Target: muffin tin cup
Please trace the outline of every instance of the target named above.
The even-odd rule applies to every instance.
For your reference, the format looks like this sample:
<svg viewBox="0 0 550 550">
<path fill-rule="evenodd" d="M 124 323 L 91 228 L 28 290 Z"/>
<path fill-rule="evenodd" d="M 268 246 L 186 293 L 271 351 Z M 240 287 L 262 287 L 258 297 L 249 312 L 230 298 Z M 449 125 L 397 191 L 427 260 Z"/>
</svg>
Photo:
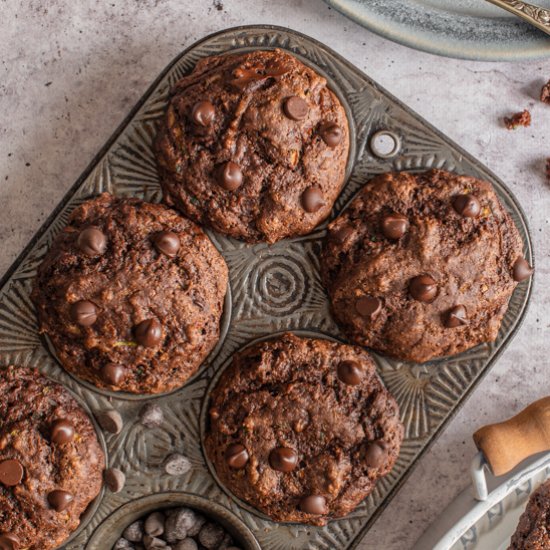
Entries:
<svg viewBox="0 0 550 550">
<path fill-rule="evenodd" d="M 152 512 L 169 508 L 186 507 L 194 509 L 220 524 L 233 538 L 235 543 L 243 550 L 261 550 L 256 539 L 246 525 L 225 507 L 197 495 L 179 492 L 169 492 L 148 496 L 129 502 L 107 518 L 94 532 L 86 546 L 86 550 L 106 550 L 111 549 L 117 540 L 121 537 L 124 530 L 128 525 Z"/>
<path fill-rule="evenodd" d="M 496 341 L 472 349 L 460 355 L 418 365 L 373 354 L 380 377 L 399 402 L 406 435 L 394 469 L 349 516 L 332 521 L 325 527 L 274 523 L 226 493 L 217 482 L 202 453 L 202 412 L 214 377 L 236 351 L 253 341 L 289 330 L 315 337 L 344 339 L 332 317 L 330 305 L 320 277 L 319 255 L 328 224 L 372 176 L 389 171 L 440 168 L 490 180 L 517 227 L 523 240 L 526 260 L 534 264 L 526 216 L 507 187 L 490 171 L 336 53 L 319 42 L 291 30 L 270 26 L 252 26 L 225 30 L 201 40 L 181 54 L 162 73 L 61 202 L 0 283 L 0 364 L 15 364 L 37 368 L 72 391 L 92 413 L 116 408 L 125 423 L 119 435 L 104 433 L 108 466 L 124 471 L 127 485 L 116 495 L 106 489 L 69 542 L 64 544 L 65 550 L 80 550 L 93 542 L 98 549 L 109 550 L 107 540 L 98 538 L 103 522 L 121 531 L 129 520 L 117 512 L 146 496 L 161 503 L 163 495 L 184 492 L 226 508 L 253 533 L 264 550 L 299 550 L 305 548 L 336 550 L 354 547 L 405 480 L 414 465 L 512 339 L 524 317 L 533 284 L 531 280 L 518 284 Z M 69 375 L 60 366 L 39 335 L 35 312 L 29 297 L 37 269 L 56 234 L 65 226 L 71 212 L 88 198 L 106 191 L 121 196 L 131 196 L 154 202 L 162 199 L 152 144 L 172 86 L 204 56 L 278 47 L 286 50 L 326 77 L 332 90 L 340 97 L 350 120 L 351 147 L 347 182 L 334 206 L 331 217 L 310 234 L 271 245 L 243 243 L 206 230 L 230 267 L 230 293 L 226 299 L 221 341 L 198 372 L 182 387 L 168 394 L 137 396 L 100 390 Z M 400 150 L 391 158 L 379 158 L 369 150 L 370 138 L 382 129 L 399 136 Z M 140 407 L 151 402 L 161 406 L 165 420 L 158 428 L 148 429 L 139 423 Z M 172 453 L 184 454 L 193 468 L 182 476 L 169 476 L 163 469 L 164 460 Z"/>
</svg>

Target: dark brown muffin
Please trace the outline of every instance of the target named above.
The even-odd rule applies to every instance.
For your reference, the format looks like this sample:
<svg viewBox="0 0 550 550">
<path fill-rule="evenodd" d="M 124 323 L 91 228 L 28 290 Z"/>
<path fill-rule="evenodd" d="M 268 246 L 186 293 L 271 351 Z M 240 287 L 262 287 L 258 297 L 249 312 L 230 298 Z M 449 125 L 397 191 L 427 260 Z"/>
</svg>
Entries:
<svg viewBox="0 0 550 550">
<path fill-rule="evenodd" d="M 489 183 L 470 177 L 433 170 L 419 174 L 399 173 L 381 175 L 370 182 L 343 213 L 331 223 L 322 258 L 323 277 L 331 299 L 334 314 L 345 335 L 355 342 L 400 359 L 420 362 L 461 352 L 483 342 L 493 341 L 496 337 L 511 295 L 518 282 L 528 278 L 532 271 L 522 255 L 522 242 L 517 229 Z"/>
<path fill-rule="evenodd" d="M 105 194 L 83 204 L 73 212 L 68 225 L 54 241 L 39 270 L 32 296 L 37 308 L 42 332 L 49 336 L 64 368 L 99 387 L 138 393 L 158 393 L 181 386 L 198 368 L 218 341 L 220 320 L 227 283 L 227 266 L 209 239 L 195 224 L 162 205 L 146 203 L 136 199 L 122 199 Z"/>
<path fill-rule="evenodd" d="M 531 496 L 529 500 L 525 511 L 522 515 L 516 530 L 513 536 L 508 550 L 548 550 L 550 547 L 550 480 L 542 484 Z"/>
<path fill-rule="evenodd" d="M 33 369 L 12 366 L 0 368 L 0 548 L 27 550 L 46 550 L 57 548 L 79 525 L 81 516 L 89 504 L 100 493 L 105 459 L 91 421 L 72 396 L 58 384 L 52 382 Z"/>
<path fill-rule="evenodd" d="M 254 345 L 236 354 L 211 395 L 209 426 L 205 438 L 205 449 L 222 483 L 236 495 L 275 520 L 325 525 L 329 519 L 345 516 L 370 494 L 379 478 L 389 473 L 397 458 L 403 435 L 396 402 L 385 389 L 376 374 L 375 364 L 365 350 L 319 339 L 299 338 L 289 333 L 279 338 Z"/>
<path fill-rule="evenodd" d="M 272 243 L 284 238 L 308 233 L 328 215 L 343 185 L 349 149 L 348 124 L 344 109 L 324 78 L 284 51 L 272 50 L 205 58 L 199 62 L 193 72 L 179 81 L 172 91 L 172 97 L 156 141 L 157 155 L 165 201 L 199 223 L 209 225 L 221 233 L 251 242 L 264 241 Z"/>
</svg>

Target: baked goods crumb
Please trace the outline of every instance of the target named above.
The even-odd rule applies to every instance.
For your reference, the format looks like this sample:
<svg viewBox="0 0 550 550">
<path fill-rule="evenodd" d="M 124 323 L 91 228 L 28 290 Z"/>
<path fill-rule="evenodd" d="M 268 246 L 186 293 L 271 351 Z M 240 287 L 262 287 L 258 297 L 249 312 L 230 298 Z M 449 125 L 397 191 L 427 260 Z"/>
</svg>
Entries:
<svg viewBox="0 0 550 550">
<path fill-rule="evenodd" d="M 504 124 L 508 130 L 514 130 L 520 126 L 525 127 L 529 127 L 531 124 L 531 113 L 527 110 L 513 114 L 511 117 L 504 117 Z"/>
<path fill-rule="evenodd" d="M 550 105 L 550 79 L 542 88 L 540 98 L 542 102 Z"/>
<path fill-rule="evenodd" d="M 549 157 L 546 161 L 546 174 L 548 182 L 550 183 L 550 159 Z"/>
</svg>

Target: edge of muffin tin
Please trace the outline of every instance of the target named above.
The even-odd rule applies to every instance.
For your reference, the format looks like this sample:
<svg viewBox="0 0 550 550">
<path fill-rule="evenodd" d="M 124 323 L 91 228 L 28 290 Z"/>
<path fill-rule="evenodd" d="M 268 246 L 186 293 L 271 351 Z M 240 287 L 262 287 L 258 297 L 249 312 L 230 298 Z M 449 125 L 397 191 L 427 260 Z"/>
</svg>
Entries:
<svg viewBox="0 0 550 550">
<path fill-rule="evenodd" d="M 193 66 L 199 57 L 222 53 L 235 53 L 258 49 L 284 48 L 325 77 L 330 87 L 338 96 L 346 111 L 350 129 L 350 150 L 346 170 L 346 184 L 329 217 L 309 235 L 319 240 L 329 222 L 347 206 L 370 176 L 378 172 L 393 170 L 417 171 L 438 166 L 414 161 L 421 155 L 421 147 L 408 155 L 402 149 L 397 159 L 372 159 L 374 170 L 353 172 L 368 152 L 369 139 L 377 131 L 384 129 L 397 132 L 405 149 L 411 126 L 403 126 L 403 119 L 410 118 L 426 135 L 427 141 L 437 142 L 445 151 L 450 151 L 457 164 L 463 161 L 470 167 L 459 171 L 492 181 L 507 210 L 513 212 L 524 242 L 526 258 L 534 265 L 531 237 L 524 211 L 506 185 L 480 163 L 341 56 L 320 42 L 293 30 L 270 25 L 253 25 L 230 28 L 210 35 L 194 43 L 175 58 L 152 84 L 31 240 L 0 281 L 0 297 L 9 290 L 8 286 L 17 270 L 30 255 L 94 171 L 129 127 L 143 106 L 159 88 L 165 78 L 184 57 L 191 56 Z M 287 332 L 342 341 L 320 329 L 313 333 L 316 327 L 292 328 L 272 332 L 236 347 L 218 366 L 215 372 L 210 372 L 224 346 L 234 312 L 232 289 L 229 283 L 224 309 L 219 341 L 203 364 L 184 386 L 164 394 L 137 395 L 102 390 L 66 373 L 50 350 L 34 349 L 25 362 L 40 367 L 45 353 L 52 357 L 56 365 L 55 374 L 45 373 L 48 378 L 64 386 L 88 412 L 95 410 L 95 404 L 117 402 L 131 409 L 129 415 L 136 414 L 136 401 L 171 399 L 174 394 L 199 381 L 207 381 L 199 408 L 199 448 L 208 473 L 214 478 L 214 482 L 235 504 L 229 513 L 250 532 L 244 521 L 248 513 L 259 519 L 247 522 L 256 525 L 260 536 L 266 526 L 262 514 L 228 492 L 218 480 L 203 450 L 204 416 L 211 390 L 230 361 L 234 352 L 258 341 L 269 339 L 280 333 Z M 526 313 L 534 282 L 530 279 L 525 285 L 517 312 L 495 347 L 471 382 L 458 397 L 437 427 L 420 447 L 396 481 L 372 513 L 360 521 L 360 525 L 339 538 L 337 548 L 355 548 L 375 520 L 410 474 L 417 461 L 430 446 L 510 342 L 521 325 Z M 82 517 L 81 525 L 62 546 L 79 543 L 78 549 L 88 546 L 81 536 L 97 513 L 98 518 L 89 541 L 94 542 L 103 525 L 115 520 L 126 521 L 124 513 L 133 503 L 168 494 L 201 499 L 199 495 L 179 492 L 186 489 L 185 483 L 180 483 L 176 491 L 160 491 L 150 497 L 140 498 L 135 490 L 122 493 L 124 499 L 103 489 Z M 380 99 L 394 111 L 385 117 L 386 125 L 357 121 L 354 113 L 360 109 L 348 100 L 349 91 L 341 73 L 341 83 L 318 64 L 329 58 L 334 65 L 328 65 L 327 70 L 337 73 L 345 69 L 361 87 L 360 92 Z M 106 457 L 107 467 L 118 460 L 109 449 L 111 436 L 106 437 L 97 425 L 94 415 L 90 414 Z M 293 535 L 284 529 L 295 524 L 272 524 L 274 533 L 279 533 L 281 542 Z M 5 360 L 0 355 L 0 362 L 17 363 L 19 355 L 9 351 Z M 216 41 L 227 37 L 234 42 L 223 50 Z M 221 251 L 215 233 L 207 230 L 216 248 Z M 284 542 L 270 543 L 265 548 L 284 548 Z M 305 56 L 304 44 L 311 48 L 312 59 Z M 381 357 L 373 353 L 380 374 Z M 429 369 L 438 367 L 431 362 L 420 367 Z M 203 49 L 198 56 L 190 54 L 202 45 Z M 292 41 L 299 44 L 292 49 L 288 46 Z M 132 471 L 129 475 L 144 475 L 139 471 Z M 100 509 L 107 500 L 109 505 L 104 511 Z M 141 490 L 152 491 L 143 484 Z M 347 187 L 354 188 L 346 193 Z M 126 524 L 119 526 L 122 531 Z M 452 170 L 446 165 L 441 167 Z"/>
</svg>

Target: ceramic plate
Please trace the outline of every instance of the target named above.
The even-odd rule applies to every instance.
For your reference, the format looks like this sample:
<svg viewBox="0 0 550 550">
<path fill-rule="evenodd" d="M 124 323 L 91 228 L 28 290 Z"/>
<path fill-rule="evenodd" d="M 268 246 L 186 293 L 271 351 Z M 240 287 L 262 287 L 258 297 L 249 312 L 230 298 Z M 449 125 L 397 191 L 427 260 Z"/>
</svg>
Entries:
<svg viewBox="0 0 550 550">
<path fill-rule="evenodd" d="M 343 338 L 332 318 L 319 271 L 319 257 L 327 222 L 309 235 L 275 243 L 250 245 L 207 231 L 229 266 L 231 295 L 226 301 L 221 342 L 196 375 L 177 391 L 163 396 L 132 396 L 99 390 L 65 373 L 37 330 L 35 313 L 29 298 L 37 269 L 53 239 L 66 223 L 71 212 L 83 201 L 102 192 L 159 202 L 161 193 L 152 144 L 168 100 L 169 89 L 203 57 L 230 52 L 280 47 L 295 55 L 327 77 L 330 87 L 340 96 L 349 116 L 352 145 L 345 186 L 331 216 L 336 216 L 373 175 L 389 171 L 440 168 L 490 180 L 521 234 L 527 260 L 533 263 L 532 248 L 526 218 L 510 191 L 494 174 L 328 47 L 294 31 L 264 25 L 225 30 L 193 45 L 168 66 L 69 192 L 0 283 L 0 363 L 33 366 L 75 392 L 92 412 L 115 407 L 125 419 L 120 435 L 105 434 L 108 464 L 123 470 L 128 480 L 122 493 L 104 493 L 93 512 L 85 518 L 81 529 L 66 546 L 67 550 L 108 550 L 103 542 L 120 533 L 145 495 L 181 491 L 217 503 L 233 514 L 235 523 L 252 532 L 263 550 L 342 550 L 354 547 L 406 478 L 410 470 L 512 338 L 525 313 L 532 285 L 530 280 L 516 287 L 496 342 L 478 346 L 462 354 L 420 365 L 375 356 L 379 375 L 398 400 L 406 436 L 396 466 L 353 513 L 322 528 L 271 522 L 227 494 L 210 472 L 202 448 L 200 419 L 212 380 L 234 352 L 254 340 L 283 331 L 297 331 L 320 337 Z M 371 138 L 383 130 L 395 133 L 401 145 L 392 158 L 377 158 L 370 149 Z M 157 430 L 147 430 L 138 422 L 138 410 L 152 399 L 164 409 L 165 421 Z M 186 454 L 194 465 L 191 471 L 180 477 L 165 476 L 162 465 L 167 456 L 175 452 Z M 112 516 L 119 508 L 131 500 L 128 516 Z"/>
<path fill-rule="evenodd" d="M 490 4 L 485 0 L 324 0 L 329 4 L 368 29 L 382 36 L 413 48 L 436 54 L 453 57 L 477 60 L 494 61 L 500 60 L 517 61 L 550 56 L 550 37 L 507 12 Z M 550 0 L 531 0 L 541 7 L 550 8 Z"/>
</svg>

